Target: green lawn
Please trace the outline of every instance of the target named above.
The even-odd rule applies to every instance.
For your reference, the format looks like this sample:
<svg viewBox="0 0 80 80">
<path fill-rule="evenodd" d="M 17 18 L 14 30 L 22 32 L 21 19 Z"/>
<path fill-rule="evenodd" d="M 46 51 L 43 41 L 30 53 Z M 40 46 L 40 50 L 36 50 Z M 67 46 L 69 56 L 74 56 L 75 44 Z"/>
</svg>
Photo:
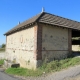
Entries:
<svg viewBox="0 0 80 80">
<path fill-rule="evenodd" d="M 6 71 L 5 72 L 9 74 L 17 75 L 22 76 L 39 76 L 45 73 L 45 74 L 48 73 L 62 70 L 63 69 L 67 68 L 71 66 L 78 65 L 80 64 L 80 58 L 76 57 L 74 58 L 69 58 L 62 60 L 58 61 L 58 60 L 53 61 L 49 63 L 44 64 L 46 63 L 44 63 L 42 66 L 35 70 L 31 70 L 24 68 L 10 68 L 6 69 Z"/>
</svg>

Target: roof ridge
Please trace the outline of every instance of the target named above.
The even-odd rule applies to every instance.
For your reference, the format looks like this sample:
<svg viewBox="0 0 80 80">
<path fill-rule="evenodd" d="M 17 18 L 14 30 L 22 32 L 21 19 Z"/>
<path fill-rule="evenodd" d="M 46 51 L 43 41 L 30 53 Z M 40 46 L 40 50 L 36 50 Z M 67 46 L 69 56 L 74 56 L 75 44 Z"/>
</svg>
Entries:
<svg viewBox="0 0 80 80">
<path fill-rule="evenodd" d="M 41 12 L 40 15 L 38 13 L 39 17 L 35 20 L 35 22 L 39 22 L 38 21 L 40 18 L 45 12 Z"/>
<path fill-rule="evenodd" d="M 19 24 L 21 24 L 37 16 L 40 15 L 37 19 L 41 16 L 42 13 L 38 13 L 40 14 L 36 14 L 36 15 L 31 17 L 24 21 Z M 36 20 L 35 19 L 35 21 L 36 21 Z"/>
<path fill-rule="evenodd" d="M 35 22 L 39 21 L 38 20 L 44 12 L 42 12 L 38 14 L 22 22 L 18 25 L 17 25 L 4 34 L 4 35 L 10 32 L 12 32 L 12 31 L 21 27 L 24 25 L 26 25 L 26 23 L 29 24 Z M 32 21 L 32 19 L 33 19 L 33 20 Z"/>
<path fill-rule="evenodd" d="M 80 23 L 79 21 L 74 20 L 64 17 L 57 15 L 46 12 L 43 12 L 50 15 L 51 15 L 62 18 L 68 20 L 73 21 L 79 23 Z"/>
<path fill-rule="evenodd" d="M 58 25 L 63 27 L 63 26 L 69 28 L 77 29 L 78 27 L 80 27 L 80 22 L 62 17 L 54 14 L 48 13 L 47 12 L 42 12 L 24 21 L 24 22 L 21 23 L 22 23 L 14 27 L 15 27 L 10 30 L 3 35 L 7 35 L 13 33 L 13 32 L 18 31 L 24 28 L 28 27 L 34 24 L 34 23 L 42 22 L 42 23 L 52 24 L 52 25 Z M 56 20 L 55 18 L 57 18 Z M 75 25 L 74 27 L 73 25 Z M 64 21 L 66 21 L 64 22 Z M 60 23 L 60 22 L 62 22 Z M 47 21 L 48 20 L 48 21 Z M 51 22 L 50 21 L 51 21 Z M 67 23 L 66 22 L 67 22 Z M 66 23 L 66 24 L 65 23 Z M 73 26 L 73 27 L 72 26 Z M 75 28 L 74 28 L 75 27 Z M 76 28 L 77 27 L 77 28 Z"/>
</svg>

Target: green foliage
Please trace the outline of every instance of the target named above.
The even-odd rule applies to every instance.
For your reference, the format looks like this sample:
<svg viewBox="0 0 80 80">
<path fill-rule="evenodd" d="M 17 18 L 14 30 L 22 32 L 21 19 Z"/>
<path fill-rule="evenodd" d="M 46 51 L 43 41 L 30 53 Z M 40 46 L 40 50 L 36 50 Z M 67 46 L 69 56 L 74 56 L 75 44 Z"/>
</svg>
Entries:
<svg viewBox="0 0 80 80">
<path fill-rule="evenodd" d="M 0 48 L 5 48 L 6 44 L 2 44 L 2 47 Z"/>
<path fill-rule="evenodd" d="M 7 45 L 3 44 L 2 45 L 0 49 L 0 52 L 4 52 L 5 50 L 5 46 Z"/>
<path fill-rule="evenodd" d="M 43 65 L 37 69 L 35 70 L 31 70 L 24 68 L 9 68 L 5 71 L 9 74 L 11 74 L 23 76 L 39 76 L 45 73 L 48 73 L 61 70 L 69 67 L 72 66 L 80 64 L 80 58 L 76 57 L 74 58 L 69 58 L 62 60 L 58 61 L 58 60 L 53 61 L 49 63 L 43 63 Z"/>
<path fill-rule="evenodd" d="M 72 37 L 72 40 L 80 40 L 80 37 Z"/>
<path fill-rule="evenodd" d="M 0 65 L 3 65 L 4 63 L 4 59 L 1 59 L 0 61 Z"/>
</svg>

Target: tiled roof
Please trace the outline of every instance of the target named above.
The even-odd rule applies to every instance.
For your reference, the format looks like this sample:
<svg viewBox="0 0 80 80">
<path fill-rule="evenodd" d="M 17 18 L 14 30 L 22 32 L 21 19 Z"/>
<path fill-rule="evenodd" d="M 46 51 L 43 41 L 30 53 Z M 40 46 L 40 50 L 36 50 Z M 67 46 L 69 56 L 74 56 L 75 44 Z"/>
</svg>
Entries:
<svg viewBox="0 0 80 80">
<path fill-rule="evenodd" d="M 17 30 L 21 30 L 19 29 L 26 27 L 30 24 L 36 22 L 36 20 L 40 17 L 42 13 L 39 14 L 27 20 L 22 23 L 21 23 L 10 30 L 3 35 L 5 35 L 9 34 Z"/>
<path fill-rule="evenodd" d="M 22 28 L 29 26 L 29 24 L 31 24 L 35 22 L 45 23 L 48 24 L 55 25 L 63 27 L 75 29 L 80 30 L 80 22 L 79 22 L 65 18 L 51 14 L 49 13 L 43 12 L 35 16 L 28 20 L 27 20 L 24 22 L 18 25 L 9 31 L 4 34 L 5 35 L 9 34 Z"/>
<path fill-rule="evenodd" d="M 44 13 L 44 15 L 43 16 L 39 18 L 39 22 L 45 23 L 53 25 L 62 26 L 63 27 L 75 29 L 79 29 L 80 31 L 80 22 L 79 22 L 65 18 L 58 16 L 48 13 Z"/>
</svg>

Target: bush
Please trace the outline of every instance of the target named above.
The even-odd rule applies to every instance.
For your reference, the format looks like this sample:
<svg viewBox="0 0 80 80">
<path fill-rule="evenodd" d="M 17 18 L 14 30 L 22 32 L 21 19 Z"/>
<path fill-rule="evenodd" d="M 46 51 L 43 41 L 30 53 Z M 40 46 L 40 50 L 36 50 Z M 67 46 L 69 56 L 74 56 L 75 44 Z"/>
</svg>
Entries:
<svg viewBox="0 0 80 80">
<path fill-rule="evenodd" d="M 1 48 L 5 48 L 6 46 L 6 44 L 2 44 Z"/>
<path fill-rule="evenodd" d="M 4 44 L 3 43 L 1 48 L 5 48 L 6 45 Z"/>
</svg>

